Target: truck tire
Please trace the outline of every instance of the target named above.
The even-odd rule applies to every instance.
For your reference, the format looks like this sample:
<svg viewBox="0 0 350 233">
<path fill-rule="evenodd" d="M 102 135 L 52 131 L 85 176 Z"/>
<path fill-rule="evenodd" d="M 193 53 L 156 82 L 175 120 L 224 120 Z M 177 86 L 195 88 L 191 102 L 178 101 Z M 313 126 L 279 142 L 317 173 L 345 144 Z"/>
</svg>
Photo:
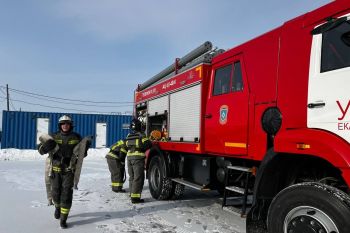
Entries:
<svg viewBox="0 0 350 233">
<path fill-rule="evenodd" d="M 302 232 L 306 233 L 311 232 L 338 233 L 346 233 L 350 232 L 350 223 L 349 219 L 350 213 L 350 197 L 345 193 L 331 186 L 314 182 L 307 182 L 290 186 L 279 192 L 273 200 L 269 208 L 267 220 L 268 230 L 269 233 L 277 233 Z"/>
<path fill-rule="evenodd" d="M 184 193 L 185 187 L 184 185 L 177 183 L 174 182 L 173 184 L 173 188 L 171 194 L 171 199 L 176 200 L 182 197 Z"/>
<path fill-rule="evenodd" d="M 167 177 L 166 172 L 164 167 L 164 163 L 163 159 L 159 156 L 153 156 L 150 162 L 149 169 L 149 175 L 148 179 L 150 192 L 153 198 L 157 199 L 158 200 L 165 200 L 169 199 L 171 194 L 172 188 L 172 183 L 171 179 Z"/>
</svg>

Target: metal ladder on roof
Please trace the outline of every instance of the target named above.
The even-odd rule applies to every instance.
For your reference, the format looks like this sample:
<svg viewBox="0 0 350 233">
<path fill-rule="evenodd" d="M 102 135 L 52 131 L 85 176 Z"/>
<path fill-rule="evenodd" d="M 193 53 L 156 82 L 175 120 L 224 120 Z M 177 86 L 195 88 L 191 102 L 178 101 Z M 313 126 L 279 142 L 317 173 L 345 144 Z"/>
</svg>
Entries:
<svg viewBox="0 0 350 233">
<path fill-rule="evenodd" d="M 252 174 L 255 170 L 255 167 L 251 168 L 238 166 L 228 166 L 224 169 L 226 170 L 225 175 L 225 186 L 223 199 L 222 206 L 223 208 L 228 210 L 232 212 L 232 210 L 226 207 L 236 206 L 235 205 L 227 203 L 229 193 L 231 192 L 240 194 L 242 198 L 242 205 L 239 213 L 241 217 L 245 217 L 246 216 L 247 204 L 248 196 L 250 193 L 248 183 L 249 185 L 249 180 Z M 244 187 L 233 186 L 229 184 L 229 179 L 230 173 L 233 171 L 240 171 L 244 173 L 245 174 L 245 178 Z M 238 212 L 234 211 L 233 212 L 234 212 Z"/>
</svg>

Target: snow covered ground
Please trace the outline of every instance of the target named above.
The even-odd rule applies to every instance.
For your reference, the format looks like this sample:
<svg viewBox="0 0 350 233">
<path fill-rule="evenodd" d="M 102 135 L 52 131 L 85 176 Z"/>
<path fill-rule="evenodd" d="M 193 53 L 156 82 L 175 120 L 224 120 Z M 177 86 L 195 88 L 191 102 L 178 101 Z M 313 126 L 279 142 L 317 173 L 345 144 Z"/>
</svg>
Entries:
<svg viewBox="0 0 350 233">
<path fill-rule="evenodd" d="M 67 232 L 102 233 L 125 232 L 144 232 L 167 233 L 176 232 L 187 233 L 192 232 L 245 233 L 245 220 L 231 213 L 222 210 L 220 200 L 216 192 L 203 193 L 186 188 L 184 196 L 181 200 L 171 201 L 157 201 L 152 199 L 148 187 L 147 180 L 142 195 L 146 203 L 136 205 L 131 204 L 127 193 L 113 193 L 110 188 L 110 176 L 104 156 L 108 152 L 104 149 L 90 149 L 88 156 L 84 161 L 83 168 L 78 190 L 74 190 L 73 204 L 68 221 L 68 229 L 63 230 L 59 228 L 59 221 L 53 218 L 54 206 L 47 206 L 44 179 L 44 164 L 45 156 L 41 156 L 34 150 L 2 149 L 0 153 L 0 204 L 1 208 L 0 219 L 0 233 L 30 233 L 45 232 L 49 233 L 66 231 Z M 129 187 L 126 181 L 125 188 Z"/>
</svg>

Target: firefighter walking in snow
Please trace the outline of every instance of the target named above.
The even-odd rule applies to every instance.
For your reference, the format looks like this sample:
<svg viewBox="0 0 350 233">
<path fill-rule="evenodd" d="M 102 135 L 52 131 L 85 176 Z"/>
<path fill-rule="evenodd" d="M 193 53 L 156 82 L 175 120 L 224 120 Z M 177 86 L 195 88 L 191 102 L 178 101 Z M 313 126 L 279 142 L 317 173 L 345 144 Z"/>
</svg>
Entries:
<svg viewBox="0 0 350 233">
<path fill-rule="evenodd" d="M 110 150 L 106 156 L 108 167 L 111 174 L 111 183 L 112 191 L 117 192 L 124 192 L 126 191 L 122 189 L 123 187 L 125 171 L 125 161 L 127 150 L 126 152 L 125 144 L 123 140 L 119 140 L 114 144 L 110 147 Z"/>
<path fill-rule="evenodd" d="M 60 130 L 52 135 L 53 140 L 48 140 L 40 145 L 39 146 L 39 150 L 40 154 L 45 154 L 51 151 L 58 145 L 59 149 L 54 153 L 52 155 L 52 174 L 51 178 L 52 192 L 52 197 L 55 208 L 54 218 L 59 219 L 61 228 L 67 228 L 67 223 L 66 223 L 72 203 L 74 178 L 74 168 L 72 167 L 71 160 L 77 161 L 76 160 L 73 155 L 73 149 L 81 140 L 81 136 L 73 131 L 73 123 L 70 117 L 64 114 L 59 120 L 58 126 Z"/>
<path fill-rule="evenodd" d="M 150 148 L 152 144 L 148 138 L 141 132 L 142 127 L 141 122 L 137 119 L 133 119 L 130 124 L 131 133 L 129 133 L 125 141 L 127 152 L 127 158 L 129 178 L 129 185 L 131 201 L 133 203 L 141 203 L 145 201 L 141 197 L 141 193 L 143 188 L 145 175 L 144 176 L 145 155 L 145 151 Z"/>
</svg>

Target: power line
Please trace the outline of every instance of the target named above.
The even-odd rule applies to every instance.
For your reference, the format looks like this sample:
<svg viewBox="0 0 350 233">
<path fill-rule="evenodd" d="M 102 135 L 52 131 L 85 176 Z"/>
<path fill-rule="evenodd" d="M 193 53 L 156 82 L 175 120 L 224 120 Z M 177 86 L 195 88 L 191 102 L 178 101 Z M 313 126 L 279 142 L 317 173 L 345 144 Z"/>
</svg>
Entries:
<svg viewBox="0 0 350 233">
<path fill-rule="evenodd" d="M 118 105 L 120 106 L 114 105 L 98 105 L 90 104 L 76 103 L 66 102 L 54 100 L 49 100 L 43 97 L 33 96 L 35 95 L 22 93 L 15 91 L 17 95 L 18 94 L 26 96 L 33 98 L 42 100 L 52 102 L 64 104 L 79 106 L 99 107 L 110 108 L 121 107 L 126 106 L 130 106 L 130 104 L 126 105 Z M 125 103 L 127 103 L 126 101 Z"/>
<path fill-rule="evenodd" d="M 0 96 L 0 98 L 3 100 L 0 100 L 1 104 L 2 103 L 6 101 L 6 95 L 2 96 Z"/>
<path fill-rule="evenodd" d="M 9 99 L 10 103 L 11 107 L 12 105 L 13 110 L 17 111 L 15 107 L 14 106 L 13 101 L 12 103 L 12 99 Z"/>
<path fill-rule="evenodd" d="M 44 95 L 39 94 L 31 92 L 24 91 L 12 88 L 10 88 L 8 89 L 17 92 L 25 93 L 31 95 L 39 96 L 48 98 L 53 99 L 58 99 L 68 101 L 72 101 L 86 103 L 104 104 L 113 104 L 128 103 L 132 103 L 134 102 L 129 102 L 125 101 L 121 102 L 101 101 L 95 101 L 83 100 L 71 99 L 56 97 Z M 0 86 L 1 88 L 5 88 L 7 87 L 1 86 Z"/>
<path fill-rule="evenodd" d="M 89 111 L 77 109 L 73 109 L 65 108 L 54 106 L 50 106 L 34 103 L 30 103 L 25 101 L 12 99 L 12 101 L 17 102 L 25 103 L 26 104 L 38 106 L 50 108 L 59 109 L 69 111 L 79 112 L 92 113 L 107 114 L 116 113 L 114 112 L 105 112 L 93 111 Z M 5 99 L 7 98 L 1 97 L 0 97 L 1 99 Z M 126 106 L 122 106 L 120 107 L 124 107 Z"/>
<path fill-rule="evenodd" d="M 0 98 L 3 100 L 0 101 L 1 103 L 5 102 L 7 98 L 6 99 L 6 94 L 1 88 L 0 90 L 4 95 L 5 96 L 0 96 Z"/>
<path fill-rule="evenodd" d="M 9 100 L 10 104 L 15 111 L 16 111 L 16 108 L 15 108 L 13 103 L 11 99 L 9 97 Z M 4 90 L 0 89 L 0 90 L 5 96 L 6 97 L 7 95 L 7 94 Z M 2 98 L 4 99 L 2 102 L 6 100 L 8 98 L 1 97 Z"/>
<path fill-rule="evenodd" d="M 5 91 L 0 88 L 0 91 L 6 96 L 7 95 Z M 0 86 L 1 87 L 3 88 L 3 86 Z"/>
</svg>

